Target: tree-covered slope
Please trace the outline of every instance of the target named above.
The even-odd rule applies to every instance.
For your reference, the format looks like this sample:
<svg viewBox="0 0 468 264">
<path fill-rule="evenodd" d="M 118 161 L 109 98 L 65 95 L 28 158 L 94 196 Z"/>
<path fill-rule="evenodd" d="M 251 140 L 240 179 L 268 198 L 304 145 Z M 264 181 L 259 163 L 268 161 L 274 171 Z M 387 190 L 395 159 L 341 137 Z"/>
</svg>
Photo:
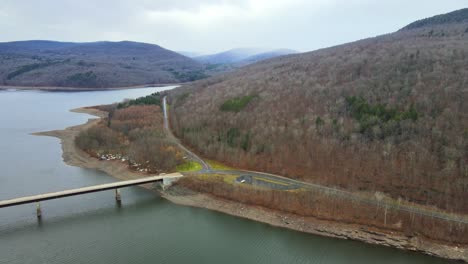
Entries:
<svg viewBox="0 0 468 264">
<path fill-rule="evenodd" d="M 413 22 L 400 30 L 409 30 L 426 27 L 431 27 L 441 25 L 456 23 L 468 22 L 468 8 L 464 8 L 466 9 L 463 9 L 452 12 L 446 14 L 438 15 L 433 17 L 427 18 Z"/>
<path fill-rule="evenodd" d="M 281 174 L 290 177 L 350 190 L 368 192 L 372 194 L 380 192 L 394 197 L 468 214 L 468 67 L 468 23 L 460 22 L 405 30 L 396 33 L 303 54 L 291 55 L 247 66 L 231 73 L 217 76 L 177 89 L 171 93 L 172 126 L 177 135 L 204 155 L 244 168 Z"/>
</svg>

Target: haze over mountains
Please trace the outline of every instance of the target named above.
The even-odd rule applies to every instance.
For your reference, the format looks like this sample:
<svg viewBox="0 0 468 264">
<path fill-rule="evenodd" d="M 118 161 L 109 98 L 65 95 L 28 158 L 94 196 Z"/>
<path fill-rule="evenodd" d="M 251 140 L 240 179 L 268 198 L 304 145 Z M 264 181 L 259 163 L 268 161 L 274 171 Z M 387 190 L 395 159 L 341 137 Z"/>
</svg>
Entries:
<svg viewBox="0 0 468 264">
<path fill-rule="evenodd" d="M 0 85 L 9 86 L 23 86 L 42 87 L 46 86 L 59 87 L 76 87 L 99 88 L 137 86 L 136 85 L 166 84 L 188 82 L 204 78 L 217 73 L 231 70 L 238 67 L 266 59 L 296 52 L 285 49 L 280 50 L 236 49 L 221 53 L 212 55 L 197 57 L 195 53 L 183 52 L 184 54 L 196 57 L 192 58 L 163 48 L 157 45 L 127 41 L 117 42 L 101 42 L 79 43 L 33 40 L 31 41 L 24 41 L 0 43 Z M 209 64 L 218 64 L 213 66 Z"/>
<path fill-rule="evenodd" d="M 196 82 L 171 92 L 172 108 L 171 123 L 177 135 L 206 157 L 226 162 L 237 167 L 280 174 L 290 177 L 359 192 L 382 193 L 391 197 L 437 207 L 460 213 L 468 213 L 467 193 L 468 189 L 468 58 L 468 8 L 415 22 L 395 33 L 311 52 L 277 58 L 247 66 L 232 72 Z"/>
<path fill-rule="evenodd" d="M 149 84 L 165 84 L 191 81 L 205 77 L 203 65 L 189 58 L 156 45 L 126 41 L 118 42 L 102 42 L 78 43 L 47 41 L 20 41 L 14 42 L 0 43 L 0 85 L 17 86 L 25 86 L 84 87 L 104 88 L 109 87 L 122 87 Z"/>
<path fill-rule="evenodd" d="M 293 54 L 299 52 L 293 50 L 287 49 L 275 49 L 271 50 L 258 48 L 238 48 L 214 54 L 192 57 L 197 61 L 208 64 L 233 64 L 244 65 L 267 59 L 284 55 Z"/>
</svg>

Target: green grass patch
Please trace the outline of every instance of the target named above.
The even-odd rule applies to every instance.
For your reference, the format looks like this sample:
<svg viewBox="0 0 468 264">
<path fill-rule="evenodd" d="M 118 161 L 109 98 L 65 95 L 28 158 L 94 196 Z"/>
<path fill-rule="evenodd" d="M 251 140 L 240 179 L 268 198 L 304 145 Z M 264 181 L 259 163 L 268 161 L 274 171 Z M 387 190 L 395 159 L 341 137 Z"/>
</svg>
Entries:
<svg viewBox="0 0 468 264">
<path fill-rule="evenodd" d="M 213 160 L 206 160 L 206 161 L 210 166 L 212 169 L 217 170 L 234 170 L 234 168 L 228 166 L 220 162 Z"/>
<path fill-rule="evenodd" d="M 288 186 L 292 185 L 290 183 L 286 183 L 281 181 L 277 181 L 269 179 L 263 178 L 256 178 L 256 180 L 275 184 L 277 185 Z"/>
<path fill-rule="evenodd" d="M 220 106 L 220 110 L 226 112 L 239 112 L 245 108 L 252 100 L 258 97 L 259 96 L 253 95 L 247 95 L 249 96 L 238 97 L 230 99 L 226 101 Z"/>
<path fill-rule="evenodd" d="M 202 165 L 200 163 L 193 161 L 189 161 L 187 162 L 177 166 L 176 168 L 178 172 L 193 172 L 198 171 L 202 169 Z"/>
<path fill-rule="evenodd" d="M 222 181 L 225 183 L 229 184 L 233 184 L 235 183 L 237 178 L 238 178 L 238 175 L 224 174 L 199 174 L 195 176 L 197 177 L 197 178 L 204 181 Z"/>
</svg>

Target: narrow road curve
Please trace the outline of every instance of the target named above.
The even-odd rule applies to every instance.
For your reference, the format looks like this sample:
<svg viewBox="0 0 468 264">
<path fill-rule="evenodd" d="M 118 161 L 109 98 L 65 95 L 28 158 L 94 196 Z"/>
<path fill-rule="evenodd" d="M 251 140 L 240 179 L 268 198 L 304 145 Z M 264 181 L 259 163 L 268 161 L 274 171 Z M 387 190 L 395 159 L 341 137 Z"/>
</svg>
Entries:
<svg viewBox="0 0 468 264">
<path fill-rule="evenodd" d="M 163 107 L 164 123 L 164 127 L 167 133 L 169 140 L 176 144 L 179 147 L 186 152 L 187 156 L 191 159 L 201 164 L 202 166 L 202 171 L 205 172 L 211 172 L 212 170 L 209 164 L 207 163 L 197 155 L 188 149 L 184 146 L 182 144 L 178 138 L 174 136 L 170 128 L 168 119 L 167 102 L 167 96 L 163 96 Z"/>
<path fill-rule="evenodd" d="M 163 99 L 164 125 L 170 139 L 182 149 L 184 150 L 191 159 L 197 161 L 202 165 L 203 169 L 199 171 L 195 172 L 195 174 L 225 174 L 243 176 L 247 175 L 258 180 L 266 180 L 278 182 L 291 185 L 296 189 L 303 189 L 322 192 L 342 198 L 347 200 L 351 200 L 365 204 L 394 209 L 443 220 L 450 221 L 461 224 L 468 224 L 468 216 L 464 215 L 458 215 L 432 210 L 428 208 L 419 207 L 405 204 L 397 204 L 393 202 L 383 201 L 363 196 L 352 192 L 297 180 L 273 174 L 243 170 L 214 170 L 201 158 L 186 148 L 181 143 L 173 134 L 169 125 L 166 101 L 166 95 Z"/>
</svg>

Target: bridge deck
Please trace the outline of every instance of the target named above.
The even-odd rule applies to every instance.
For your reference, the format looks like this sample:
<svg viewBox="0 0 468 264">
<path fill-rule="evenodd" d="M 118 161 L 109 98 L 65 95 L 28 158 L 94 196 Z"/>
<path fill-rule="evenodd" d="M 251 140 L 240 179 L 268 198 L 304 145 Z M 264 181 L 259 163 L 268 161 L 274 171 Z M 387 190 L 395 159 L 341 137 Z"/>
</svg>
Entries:
<svg viewBox="0 0 468 264">
<path fill-rule="evenodd" d="M 142 178 L 134 180 L 121 181 L 117 182 L 98 185 L 68 190 L 57 192 L 17 198 L 9 200 L 0 201 L 0 208 L 42 201 L 83 194 L 87 193 L 103 191 L 107 190 L 120 188 L 130 186 L 138 185 L 160 181 L 167 179 L 173 179 L 182 177 L 182 175 L 178 173 L 174 173 L 172 174 L 162 175 Z"/>
</svg>

